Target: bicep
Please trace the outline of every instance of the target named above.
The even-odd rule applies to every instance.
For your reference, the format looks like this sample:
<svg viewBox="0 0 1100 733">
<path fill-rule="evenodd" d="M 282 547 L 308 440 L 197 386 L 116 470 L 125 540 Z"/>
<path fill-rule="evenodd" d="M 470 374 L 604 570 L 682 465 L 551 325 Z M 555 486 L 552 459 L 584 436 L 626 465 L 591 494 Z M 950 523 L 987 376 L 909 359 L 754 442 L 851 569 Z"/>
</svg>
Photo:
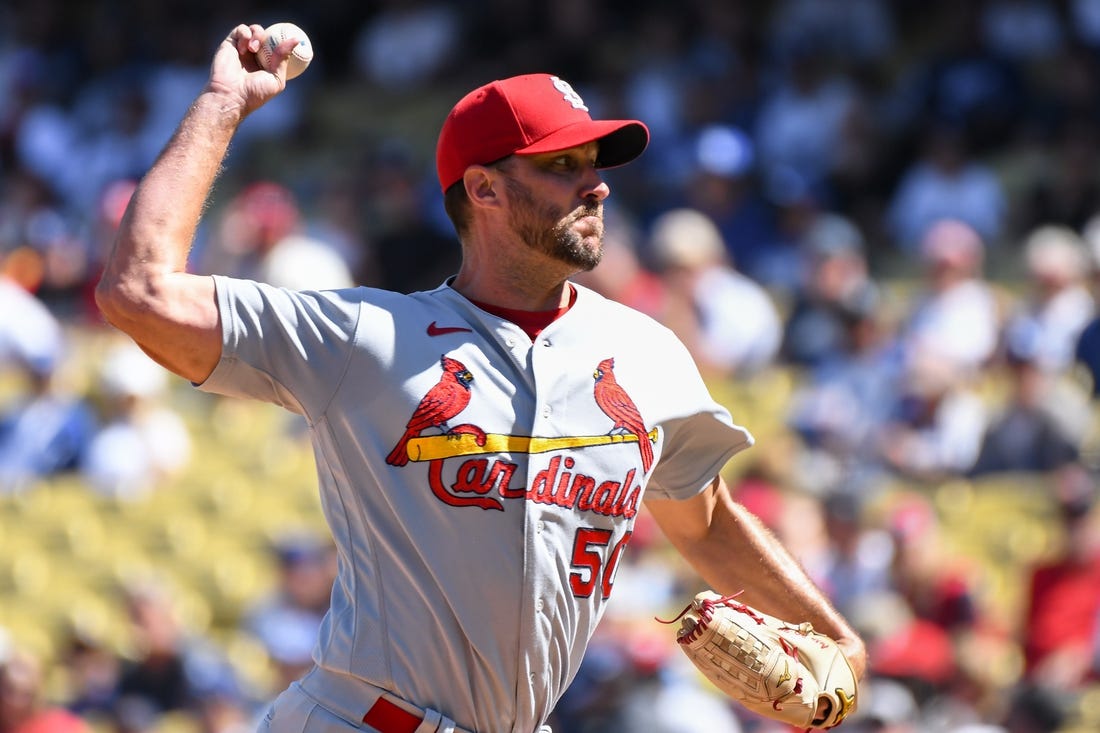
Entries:
<svg viewBox="0 0 1100 733">
<path fill-rule="evenodd" d="M 710 531 L 715 508 L 725 489 L 723 480 L 719 477 L 701 492 L 688 499 L 672 499 L 647 497 L 645 505 L 665 535 L 674 546 L 684 554 L 685 550 L 704 539 Z"/>
<path fill-rule="evenodd" d="M 97 300 L 106 319 L 114 326 L 128 335 L 151 357 L 167 369 L 191 382 L 202 382 L 209 376 L 220 359 L 222 346 L 221 327 L 214 278 L 184 273 L 173 273 L 144 281 L 138 286 L 122 283 L 97 290 Z"/>
</svg>

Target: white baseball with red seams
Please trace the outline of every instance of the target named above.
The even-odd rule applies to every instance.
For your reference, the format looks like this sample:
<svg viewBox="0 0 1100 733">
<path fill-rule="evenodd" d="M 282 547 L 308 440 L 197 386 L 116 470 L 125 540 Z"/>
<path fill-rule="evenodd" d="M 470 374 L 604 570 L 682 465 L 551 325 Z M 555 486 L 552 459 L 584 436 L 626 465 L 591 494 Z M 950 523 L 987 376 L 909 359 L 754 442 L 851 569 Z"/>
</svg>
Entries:
<svg viewBox="0 0 1100 733">
<path fill-rule="evenodd" d="M 292 79 L 304 72 L 313 59 L 314 51 L 310 40 L 304 31 L 297 25 L 287 22 L 281 22 L 272 25 L 265 29 L 266 39 L 257 53 L 262 67 L 270 71 L 274 71 L 272 54 L 277 46 L 288 38 L 294 38 L 299 41 L 289 56 L 286 74 L 286 79 Z"/>
<path fill-rule="evenodd" d="M 305 416 L 315 449 L 322 506 L 338 549 L 339 573 L 314 656 L 322 679 L 381 688 L 479 733 L 532 733 L 540 729 L 575 674 L 614 585 L 616 567 L 627 548 L 643 495 L 685 499 L 705 489 L 733 454 L 752 444 L 752 437 L 711 397 L 688 352 L 671 331 L 645 316 L 577 285 L 575 305 L 532 340 L 519 326 L 477 307 L 446 283 L 431 291 L 402 294 L 364 287 L 337 291 L 299 292 L 215 276 L 224 339 L 221 360 L 201 389 L 269 401 Z M 323 682 L 310 692 L 329 710 L 353 710 L 364 701 Z"/>
</svg>

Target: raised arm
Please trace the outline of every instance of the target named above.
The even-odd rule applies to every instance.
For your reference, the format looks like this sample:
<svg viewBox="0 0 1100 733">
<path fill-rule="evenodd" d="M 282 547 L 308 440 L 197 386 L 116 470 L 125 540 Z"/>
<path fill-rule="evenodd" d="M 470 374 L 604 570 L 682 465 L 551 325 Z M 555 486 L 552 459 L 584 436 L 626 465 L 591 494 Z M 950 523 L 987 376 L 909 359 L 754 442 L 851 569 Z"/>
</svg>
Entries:
<svg viewBox="0 0 1100 733">
<path fill-rule="evenodd" d="M 285 88 L 286 59 L 298 40 L 288 38 L 279 45 L 273 57 L 280 62 L 276 73 L 262 69 L 255 54 L 265 37 L 261 25 L 237 25 L 215 52 L 208 83 L 188 111 L 177 130 L 137 188 L 120 225 L 118 235 L 96 291 L 96 302 L 107 321 L 127 334 L 164 367 L 189 380 L 199 382 L 209 376 L 221 354 L 221 336 L 214 284 L 211 277 L 188 274 L 187 259 L 202 212 L 234 133 L 246 116 Z"/>
<path fill-rule="evenodd" d="M 866 665 L 865 647 L 859 637 L 776 537 L 745 507 L 733 500 L 724 481 L 719 477 L 700 495 L 685 501 L 650 499 L 645 504 L 672 544 L 712 589 L 722 594 L 743 593 L 740 600 L 776 617 L 794 621 L 808 621 L 818 630 L 837 640 L 859 678 L 863 675 Z"/>
</svg>

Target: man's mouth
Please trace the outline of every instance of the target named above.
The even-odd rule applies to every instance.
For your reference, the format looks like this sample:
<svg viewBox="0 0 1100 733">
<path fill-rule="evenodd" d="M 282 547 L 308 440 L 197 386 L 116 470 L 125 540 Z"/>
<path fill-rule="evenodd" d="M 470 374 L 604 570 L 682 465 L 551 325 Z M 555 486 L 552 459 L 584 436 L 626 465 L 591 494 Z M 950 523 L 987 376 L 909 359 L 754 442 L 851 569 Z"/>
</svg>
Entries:
<svg viewBox="0 0 1100 733">
<path fill-rule="evenodd" d="M 603 229 L 603 219 L 598 215 L 586 215 L 578 218 L 575 223 L 576 227 L 581 234 L 588 235 L 596 235 L 602 233 Z"/>
</svg>

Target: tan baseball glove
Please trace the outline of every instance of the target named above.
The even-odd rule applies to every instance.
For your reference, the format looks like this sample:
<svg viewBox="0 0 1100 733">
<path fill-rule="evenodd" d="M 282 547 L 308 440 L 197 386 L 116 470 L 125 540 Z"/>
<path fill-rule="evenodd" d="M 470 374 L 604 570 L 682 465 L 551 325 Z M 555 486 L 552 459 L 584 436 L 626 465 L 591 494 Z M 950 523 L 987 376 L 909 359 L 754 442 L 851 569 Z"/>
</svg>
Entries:
<svg viewBox="0 0 1100 733">
<path fill-rule="evenodd" d="M 857 679 L 847 659 L 833 639 L 815 631 L 809 623 L 791 624 L 761 612 L 735 600 L 733 596 L 720 596 L 710 590 L 697 594 L 691 605 L 675 619 L 664 623 L 680 622 L 676 640 L 702 674 L 717 687 L 752 711 L 787 724 L 808 729 L 825 729 L 837 726 L 857 707 Z"/>
</svg>

